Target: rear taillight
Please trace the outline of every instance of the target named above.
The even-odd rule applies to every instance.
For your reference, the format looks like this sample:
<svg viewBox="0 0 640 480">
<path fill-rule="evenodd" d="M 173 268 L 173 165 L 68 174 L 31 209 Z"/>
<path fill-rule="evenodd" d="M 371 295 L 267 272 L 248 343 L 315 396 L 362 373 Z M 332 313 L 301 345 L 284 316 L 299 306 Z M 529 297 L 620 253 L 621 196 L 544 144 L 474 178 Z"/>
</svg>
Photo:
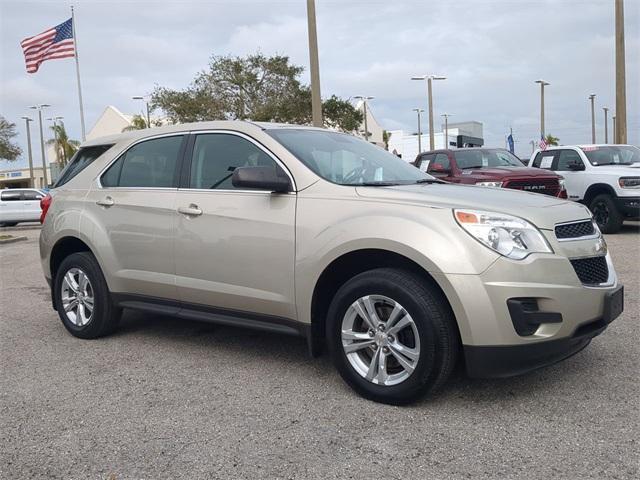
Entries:
<svg viewBox="0 0 640 480">
<path fill-rule="evenodd" d="M 49 208 L 50 207 L 52 202 L 52 198 L 50 194 L 48 194 L 40 200 L 41 214 L 40 219 L 40 223 L 43 224 L 47 213 Z"/>
</svg>

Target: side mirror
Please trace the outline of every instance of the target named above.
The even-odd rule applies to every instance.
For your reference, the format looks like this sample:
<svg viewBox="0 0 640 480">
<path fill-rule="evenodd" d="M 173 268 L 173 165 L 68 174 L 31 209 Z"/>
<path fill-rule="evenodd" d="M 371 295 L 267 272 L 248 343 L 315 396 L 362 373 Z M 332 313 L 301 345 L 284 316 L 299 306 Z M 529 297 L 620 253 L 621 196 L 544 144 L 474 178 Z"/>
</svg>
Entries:
<svg viewBox="0 0 640 480">
<path fill-rule="evenodd" d="M 286 193 L 292 191 L 292 186 L 289 178 L 282 169 L 268 166 L 254 166 L 252 167 L 239 167 L 234 170 L 232 176 L 232 185 L 237 188 L 243 188 L 265 190 L 281 193 Z"/>
<path fill-rule="evenodd" d="M 432 163 L 429 169 L 429 173 L 442 174 L 449 174 L 452 170 L 445 168 L 442 164 L 436 163 Z"/>
<path fill-rule="evenodd" d="M 572 171 L 580 171 L 585 170 L 585 167 L 583 163 L 577 161 L 573 161 L 568 163 L 567 168 Z"/>
</svg>

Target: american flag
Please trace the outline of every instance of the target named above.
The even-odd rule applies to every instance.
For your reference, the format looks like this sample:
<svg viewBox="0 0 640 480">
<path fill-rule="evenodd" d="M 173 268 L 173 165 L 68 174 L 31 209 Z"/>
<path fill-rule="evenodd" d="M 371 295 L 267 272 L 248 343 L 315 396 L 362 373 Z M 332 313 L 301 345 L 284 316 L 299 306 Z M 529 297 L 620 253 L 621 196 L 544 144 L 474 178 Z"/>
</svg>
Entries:
<svg viewBox="0 0 640 480">
<path fill-rule="evenodd" d="M 539 143 L 539 148 L 542 150 L 546 150 L 547 148 L 547 144 L 545 140 L 544 135 L 541 135 L 541 139 Z"/>
<path fill-rule="evenodd" d="M 40 64 L 46 60 L 73 57 L 75 56 L 75 47 L 73 35 L 73 31 L 72 18 L 35 36 L 24 39 L 21 44 L 25 56 L 26 68 L 28 73 L 34 73 L 38 71 Z"/>
</svg>

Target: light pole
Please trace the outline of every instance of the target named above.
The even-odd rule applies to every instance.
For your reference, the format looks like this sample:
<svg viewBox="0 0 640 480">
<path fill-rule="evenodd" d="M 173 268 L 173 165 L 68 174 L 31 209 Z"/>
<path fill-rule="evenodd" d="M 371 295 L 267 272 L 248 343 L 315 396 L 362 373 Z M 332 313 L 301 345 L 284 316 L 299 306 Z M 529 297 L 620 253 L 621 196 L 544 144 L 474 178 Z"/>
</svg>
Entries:
<svg viewBox="0 0 640 480">
<path fill-rule="evenodd" d="M 146 114 L 147 128 L 151 128 L 150 119 L 149 103 L 148 102 L 145 98 L 144 96 L 133 96 L 132 99 L 136 100 L 140 100 L 144 103 L 146 110 Z"/>
<path fill-rule="evenodd" d="M 445 76 L 437 75 L 425 75 L 421 76 L 410 77 L 413 80 L 427 80 L 428 100 L 428 106 L 429 126 L 430 146 L 430 150 L 434 150 L 434 140 L 433 117 L 433 109 L 432 86 L 432 80 L 444 80 L 447 78 Z"/>
<path fill-rule="evenodd" d="M 310 69 L 312 102 L 312 116 L 313 126 L 318 127 L 323 127 L 322 105 L 320 87 L 318 47 L 316 24 L 315 0 L 307 0 L 308 39 L 309 43 Z"/>
<path fill-rule="evenodd" d="M 34 121 L 29 117 L 23 115 L 22 119 L 24 119 L 26 124 L 27 141 L 28 151 L 29 170 L 30 180 L 30 187 L 35 189 L 35 181 L 33 173 L 33 163 L 32 150 L 30 130 L 30 122 Z"/>
<path fill-rule="evenodd" d="M 355 100 L 356 99 L 362 100 L 363 111 L 365 139 L 368 143 L 369 139 L 369 135 L 367 117 L 367 101 L 375 98 L 376 97 L 368 96 L 359 96 L 354 96 Z"/>
<path fill-rule="evenodd" d="M 592 126 L 591 124 L 592 136 L 592 144 L 596 144 L 596 140 L 595 119 L 595 111 L 594 100 L 596 96 L 595 94 L 590 94 L 589 98 L 591 105 L 591 120 Z"/>
<path fill-rule="evenodd" d="M 627 126 L 626 103 L 626 82 L 624 24 L 624 15 L 623 0 L 615 0 L 615 44 L 616 66 L 616 102 L 615 107 L 617 119 L 617 129 L 613 143 L 622 144 L 627 144 Z"/>
<path fill-rule="evenodd" d="M 56 159 L 60 166 L 64 166 L 66 162 L 66 158 L 64 150 L 59 143 L 57 127 L 57 121 L 65 118 L 61 116 L 55 116 L 57 117 L 52 117 L 45 119 L 48 121 L 53 121 L 54 141 L 54 147 L 56 151 Z M 58 154 L 61 153 L 61 160 Z"/>
<path fill-rule="evenodd" d="M 608 145 L 608 110 L 610 110 L 606 107 L 603 107 L 604 115 L 604 143 Z"/>
<path fill-rule="evenodd" d="M 550 83 L 544 80 L 540 79 L 535 81 L 535 83 L 539 83 L 541 88 L 541 98 L 540 96 L 541 105 L 540 122 L 541 138 L 544 138 L 545 134 L 545 110 L 544 91 L 544 87 L 550 85 Z"/>
<path fill-rule="evenodd" d="M 31 109 L 38 110 L 39 126 L 40 136 L 41 150 L 43 173 L 43 183 L 42 187 L 46 187 L 48 184 L 47 167 L 46 162 L 44 142 L 44 138 L 42 120 L 42 113 L 43 109 L 52 106 L 48 104 L 40 104 L 29 107 Z"/>
<path fill-rule="evenodd" d="M 448 132 L 448 117 L 452 115 L 446 113 L 441 116 L 444 117 L 445 121 L 445 149 L 449 149 Z"/>
<path fill-rule="evenodd" d="M 614 143 L 616 143 L 617 133 L 616 115 L 614 115 L 612 116 L 613 126 L 613 135 Z"/>
<path fill-rule="evenodd" d="M 415 108 L 411 110 L 417 112 L 418 143 L 418 153 L 422 153 L 421 138 L 422 133 L 421 128 L 421 113 L 424 112 L 424 109 L 416 108 Z"/>
</svg>

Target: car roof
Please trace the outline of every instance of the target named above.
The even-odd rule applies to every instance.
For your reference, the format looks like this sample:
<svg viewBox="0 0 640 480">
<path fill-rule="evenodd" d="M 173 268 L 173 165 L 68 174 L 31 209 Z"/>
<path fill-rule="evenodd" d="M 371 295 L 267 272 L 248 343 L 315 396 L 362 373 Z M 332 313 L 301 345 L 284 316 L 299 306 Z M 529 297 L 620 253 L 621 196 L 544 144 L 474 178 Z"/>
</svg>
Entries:
<svg viewBox="0 0 640 480">
<path fill-rule="evenodd" d="M 292 129 L 325 130 L 325 129 L 304 125 L 299 125 L 270 122 L 261 122 L 230 120 L 198 122 L 169 125 L 148 129 L 134 130 L 112 135 L 104 136 L 84 142 L 80 147 L 85 147 L 109 144 L 113 144 L 125 141 L 132 141 L 165 134 L 178 133 L 205 130 L 232 130 L 247 133 L 258 128 L 263 130 L 287 128 Z"/>
</svg>

